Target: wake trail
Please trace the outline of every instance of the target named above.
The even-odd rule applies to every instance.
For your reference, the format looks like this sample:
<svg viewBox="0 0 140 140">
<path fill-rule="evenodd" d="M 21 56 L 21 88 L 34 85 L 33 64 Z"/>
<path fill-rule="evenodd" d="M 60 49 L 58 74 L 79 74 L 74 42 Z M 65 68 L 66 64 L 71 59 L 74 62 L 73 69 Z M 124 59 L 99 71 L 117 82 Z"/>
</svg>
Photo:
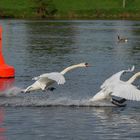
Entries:
<svg viewBox="0 0 140 140">
<path fill-rule="evenodd" d="M 12 106 L 29 107 L 56 107 L 60 106 L 67 107 L 110 107 L 115 106 L 108 101 L 104 101 L 94 102 L 89 101 L 89 99 L 72 99 L 69 97 L 68 97 L 50 98 L 46 95 L 48 94 L 38 94 L 34 95 L 29 93 L 30 94 L 25 94 L 20 92 L 24 90 L 23 89 L 18 87 L 12 87 L 4 91 L 0 92 L 0 106 Z"/>
<path fill-rule="evenodd" d="M 14 106 L 18 107 L 16 106 L 23 107 L 61 107 L 59 106 L 66 107 L 110 107 L 114 106 L 114 105 L 108 102 L 90 102 L 89 99 L 81 99 L 83 100 L 77 99 L 78 100 L 68 98 L 66 97 L 62 97 L 55 99 L 46 98 L 42 97 L 32 96 L 20 96 L 6 97 L 2 96 L 4 97 L 0 97 L 0 106 Z"/>
</svg>

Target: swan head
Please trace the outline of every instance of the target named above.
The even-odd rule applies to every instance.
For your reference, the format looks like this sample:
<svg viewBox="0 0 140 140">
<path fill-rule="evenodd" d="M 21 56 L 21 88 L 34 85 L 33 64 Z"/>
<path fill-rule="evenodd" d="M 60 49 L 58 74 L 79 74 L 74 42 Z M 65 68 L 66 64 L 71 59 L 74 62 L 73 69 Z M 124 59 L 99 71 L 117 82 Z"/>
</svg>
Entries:
<svg viewBox="0 0 140 140">
<path fill-rule="evenodd" d="M 87 63 L 85 63 L 85 67 L 89 67 L 89 64 Z"/>
<path fill-rule="evenodd" d="M 80 67 L 89 67 L 89 64 L 87 63 L 81 63 L 77 65 Z"/>
</svg>

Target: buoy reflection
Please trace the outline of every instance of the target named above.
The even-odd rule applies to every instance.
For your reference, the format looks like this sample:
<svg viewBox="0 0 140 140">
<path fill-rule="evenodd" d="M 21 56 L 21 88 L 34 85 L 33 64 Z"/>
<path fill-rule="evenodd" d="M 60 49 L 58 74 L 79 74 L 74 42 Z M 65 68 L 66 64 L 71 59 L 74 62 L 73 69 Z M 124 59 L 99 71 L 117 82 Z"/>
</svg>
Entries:
<svg viewBox="0 0 140 140">
<path fill-rule="evenodd" d="M 12 87 L 13 87 L 15 80 L 14 78 L 0 78 L 0 92 L 2 92 Z"/>
</svg>

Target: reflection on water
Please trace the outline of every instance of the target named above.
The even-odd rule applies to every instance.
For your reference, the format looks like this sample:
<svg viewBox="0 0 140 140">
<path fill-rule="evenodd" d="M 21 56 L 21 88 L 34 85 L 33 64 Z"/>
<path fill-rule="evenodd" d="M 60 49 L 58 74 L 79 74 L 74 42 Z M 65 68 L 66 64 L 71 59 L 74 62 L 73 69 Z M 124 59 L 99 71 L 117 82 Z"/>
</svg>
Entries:
<svg viewBox="0 0 140 140">
<path fill-rule="evenodd" d="M 96 116 L 98 120 L 101 125 L 97 127 L 97 129 L 96 131 L 101 133 L 101 138 L 108 139 L 108 138 L 115 139 L 135 139 L 136 137 L 140 137 L 139 132 L 137 135 L 137 128 L 139 128 L 140 127 L 139 122 L 140 117 L 139 116 L 140 110 L 134 109 L 128 109 L 128 110 L 125 108 L 95 108 L 93 111 L 93 115 L 97 115 Z M 137 112 L 135 115 L 132 113 Z M 127 115 L 126 113 L 127 111 Z"/>
<path fill-rule="evenodd" d="M 4 125 L 5 117 L 5 113 L 3 108 L 0 108 L 0 140 L 7 140 L 6 135 L 5 137 L 6 129 Z"/>
<path fill-rule="evenodd" d="M 0 97 L 0 103 L 6 115 L 4 117 L 4 128 L 6 128 L 6 136 L 11 139 L 37 139 L 59 139 L 63 140 L 70 139 L 106 139 L 140 139 L 139 130 L 140 126 L 139 123 L 140 117 L 139 103 L 133 102 L 133 106 L 130 102 L 126 108 L 117 108 L 110 105 L 109 107 L 91 107 L 87 100 L 98 92 L 103 81 L 115 73 L 121 70 L 126 69 L 135 64 L 136 69 L 135 72 L 140 71 L 140 23 L 139 21 L 103 20 L 71 20 L 67 21 L 63 20 L 36 21 L 14 20 L 0 20 L 1 24 L 3 27 L 3 53 L 7 63 L 14 66 L 16 70 L 16 74 L 15 81 L 0 81 L 0 90 L 2 91 L 6 89 L 5 83 L 8 83 L 8 88 L 12 87 L 5 92 L 9 94 L 14 93 L 13 96 Z M 55 85 L 56 90 L 52 92 L 45 92 L 39 91 L 29 94 L 20 94 L 21 88 L 25 88 L 32 83 L 31 78 L 47 72 L 60 71 L 69 66 L 81 62 L 87 62 L 93 66 L 86 69 L 77 69 L 66 74 L 66 84 L 61 86 Z M 118 35 L 128 37 L 128 43 L 118 43 L 117 38 Z M 121 77 L 128 80 L 131 74 L 127 74 Z"/>
<path fill-rule="evenodd" d="M 15 79 L 13 78 L 0 78 L 0 92 L 2 92 L 11 88 L 14 86 Z"/>
</svg>

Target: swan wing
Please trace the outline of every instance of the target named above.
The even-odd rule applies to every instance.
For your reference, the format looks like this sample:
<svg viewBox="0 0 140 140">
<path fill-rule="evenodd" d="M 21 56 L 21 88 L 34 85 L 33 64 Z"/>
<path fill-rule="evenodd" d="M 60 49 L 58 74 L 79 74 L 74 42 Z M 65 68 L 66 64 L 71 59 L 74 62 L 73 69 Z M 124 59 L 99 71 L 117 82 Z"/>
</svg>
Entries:
<svg viewBox="0 0 140 140">
<path fill-rule="evenodd" d="M 51 73 L 47 73 L 40 75 L 41 76 L 34 77 L 31 79 L 36 81 L 42 79 L 40 78 L 44 78 L 45 81 L 45 79 L 48 80 L 48 75 Z"/>
<path fill-rule="evenodd" d="M 65 79 L 63 75 L 58 72 L 51 72 L 53 73 L 48 73 L 40 75 L 40 76 L 32 78 L 35 80 L 44 81 L 52 80 L 55 81 L 59 84 L 64 84 L 65 83 Z"/>
<path fill-rule="evenodd" d="M 55 81 L 59 84 L 64 84 L 65 82 L 65 77 L 61 74 L 57 72 L 54 72 L 50 73 L 47 75 L 48 79 L 54 80 Z"/>
<path fill-rule="evenodd" d="M 119 81 L 121 76 L 124 72 L 124 70 L 121 71 L 116 73 L 107 79 L 105 81 L 101 86 L 100 88 L 102 88 L 100 89 L 106 88 L 114 84 Z"/>
<path fill-rule="evenodd" d="M 131 84 L 125 84 L 125 82 L 122 86 L 121 84 L 115 87 L 111 95 L 113 95 L 119 97 L 124 98 L 128 100 L 131 100 L 140 101 L 140 90 L 138 89 L 137 88 L 137 87 Z"/>
<path fill-rule="evenodd" d="M 120 81 L 120 79 L 121 75 L 127 72 L 133 72 L 135 68 L 135 66 L 132 66 L 132 67 L 126 70 L 123 70 L 116 73 L 110 77 L 106 80 L 105 81 L 101 86 L 100 88 L 102 89 L 109 86 L 114 86 L 112 85 L 116 84 L 116 82 Z"/>
</svg>

